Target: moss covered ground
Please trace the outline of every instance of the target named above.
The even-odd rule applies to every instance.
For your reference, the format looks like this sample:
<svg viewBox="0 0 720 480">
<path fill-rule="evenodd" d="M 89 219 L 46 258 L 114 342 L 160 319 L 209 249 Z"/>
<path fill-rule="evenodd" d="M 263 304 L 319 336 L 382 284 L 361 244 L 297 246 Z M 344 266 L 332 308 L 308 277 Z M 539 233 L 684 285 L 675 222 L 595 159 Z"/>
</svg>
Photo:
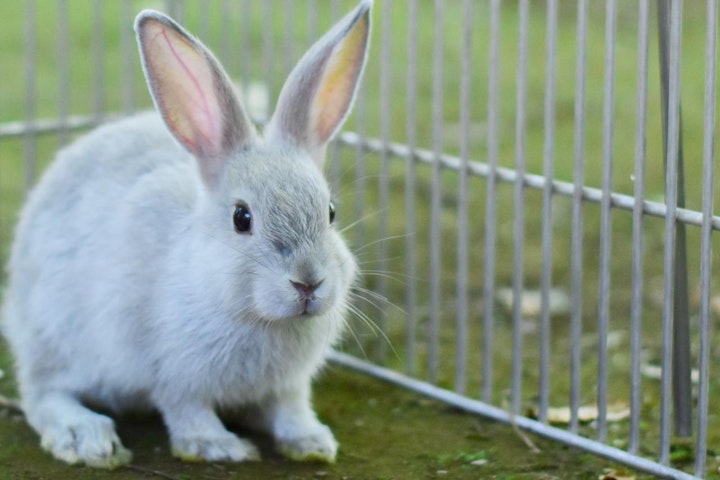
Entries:
<svg viewBox="0 0 720 480">
<path fill-rule="evenodd" d="M 275 453 L 270 438 L 236 429 L 256 441 L 263 454 L 263 461 L 236 465 L 222 464 L 184 463 L 170 456 L 165 430 L 159 417 L 118 419 L 119 433 L 124 443 L 135 454 L 131 466 L 110 472 L 79 466 L 69 466 L 53 459 L 40 448 L 37 436 L 25 422 L 21 414 L 5 409 L 0 411 L 0 480 L 140 479 L 209 480 L 232 479 L 287 479 L 300 480 L 345 479 L 349 480 L 376 479 L 544 479 L 597 479 L 612 472 L 638 479 L 645 478 L 607 461 L 541 438 L 528 437 L 540 451 L 536 453 L 523 437 L 506 425 L 482 419 L 374 379 L 331 365 L 316 384 L 315 405 L 321 418 L 332 428 L 341 444 L 337 463 L 332 465 L 291 462 Z M 7 375 L 0 383 L 0 392 L 9 397 L 14 396 L 14 387 L 7 356 L 3 354 L 2 368 Z"/>
</svg>

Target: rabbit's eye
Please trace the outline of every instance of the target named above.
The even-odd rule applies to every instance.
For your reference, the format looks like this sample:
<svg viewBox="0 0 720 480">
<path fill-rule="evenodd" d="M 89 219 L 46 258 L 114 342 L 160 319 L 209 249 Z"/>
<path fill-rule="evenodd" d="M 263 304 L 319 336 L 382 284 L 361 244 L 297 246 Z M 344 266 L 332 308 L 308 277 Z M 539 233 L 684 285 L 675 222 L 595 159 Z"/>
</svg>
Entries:
<svg viewBox="0 0 720 480">
<path fill-rule="evenodd" d="M 334 204 L 331 202 L 330 201 L 329 208 L 329 221 L 331 225 L 334 222 L 336 213 Z"/>
<path fill-rule="evenodd" d="M 233 220 L 236 232 L 243 234 L 247 234 L 251 233 L 252 225 L 252 215 L 250 211 L 247 206 L 243 204 L 237 205 L 233 215 Z"/>
</svg>

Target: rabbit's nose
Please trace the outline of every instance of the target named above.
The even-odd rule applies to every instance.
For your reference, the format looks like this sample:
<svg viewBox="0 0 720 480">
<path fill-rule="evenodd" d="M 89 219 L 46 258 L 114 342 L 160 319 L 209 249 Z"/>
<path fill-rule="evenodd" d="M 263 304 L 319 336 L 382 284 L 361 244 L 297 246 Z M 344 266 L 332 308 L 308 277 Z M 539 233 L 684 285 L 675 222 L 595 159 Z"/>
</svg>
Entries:
<svg viewBox="0 0 720 480">
<path fill-rule="evenodd" d="M 323 280 L 318 281 L 314 283 L 309 283 L 301 282 L 290 280 L 290 282 L 293 286 L 298 292 L 302 298 L 308 300 L 313 298 L 314 294 L 317 289 L 323 282 Z"/>
</svg>

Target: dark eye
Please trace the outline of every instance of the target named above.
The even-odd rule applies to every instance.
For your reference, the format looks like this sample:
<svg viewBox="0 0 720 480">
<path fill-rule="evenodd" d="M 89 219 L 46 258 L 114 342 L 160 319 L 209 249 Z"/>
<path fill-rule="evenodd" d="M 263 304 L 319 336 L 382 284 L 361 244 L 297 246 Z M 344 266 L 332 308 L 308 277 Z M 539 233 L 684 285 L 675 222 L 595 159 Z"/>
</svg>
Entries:
<svg viewBox="0 0 720 480">
<path fill-rule="evenodd" d="M 247 234 L 251 233 L 252 225 L 252 215 L 250 211 L 247 206 L 243 204 L 237 205 L 233 215 L 233 220 L 236 233 Z"/>
<path fill-rule="evenodd" d="M 335 216 L 336 213 L 334 204 L 331 202 L 330 201 L 329 208 L 329 221 L 331 225 L 334 222 Z"/>
</svg>

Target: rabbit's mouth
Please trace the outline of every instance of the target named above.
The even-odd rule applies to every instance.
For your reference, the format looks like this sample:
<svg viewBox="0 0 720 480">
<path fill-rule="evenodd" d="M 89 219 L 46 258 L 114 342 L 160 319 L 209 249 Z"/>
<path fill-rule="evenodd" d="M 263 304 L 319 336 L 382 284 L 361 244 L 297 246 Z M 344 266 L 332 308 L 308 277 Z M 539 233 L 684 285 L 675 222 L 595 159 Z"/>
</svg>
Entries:
<svg viewBox="0 0 720 480">
<path fill-rule="evenodd" d="M 329 309 L 327 302 L 317 298 L 315 299 L 297 299 L 285 308 L 283 312 L 272 312 L 276 315 L 269 315 L 268 317 L 274 321 L 290 321 L 300 319 L 305 319 L 320 316 L 326 313 Z"/>
<path fill-rule="evenodd" d="M 322 315 L 332 309 L 336 301 L 336 292 L 329 282 L 319 281 L 310 282 L 306 281 L 289 280 L 286 278 L 284 282 L 269 282 L 263 286 L 259 285 L 255 299 L 255 307 L 260 316 L 270 321 L 291 321 L 295 319 L 312 317 Z"/>
<path fill-rule="evenodd" d="M 300 281 L 290 280 L 290 283 L 297 293 L 297 302 L 298 302 L 301 316 L 305 316 L 319 313 L 324 303 L 318 295 L 318 291 L 323 284 L 324 279 L 317 281 Z"/>
<path fill-rule="evenodd" d="M 317 299 L 311 299 L 300 300 L 300 305 L 301 311 L 300 316 L 309 316 L 318 314 L 323 313 L 324 309 L 322 308 L 321 301 Z"/>
</svg>

